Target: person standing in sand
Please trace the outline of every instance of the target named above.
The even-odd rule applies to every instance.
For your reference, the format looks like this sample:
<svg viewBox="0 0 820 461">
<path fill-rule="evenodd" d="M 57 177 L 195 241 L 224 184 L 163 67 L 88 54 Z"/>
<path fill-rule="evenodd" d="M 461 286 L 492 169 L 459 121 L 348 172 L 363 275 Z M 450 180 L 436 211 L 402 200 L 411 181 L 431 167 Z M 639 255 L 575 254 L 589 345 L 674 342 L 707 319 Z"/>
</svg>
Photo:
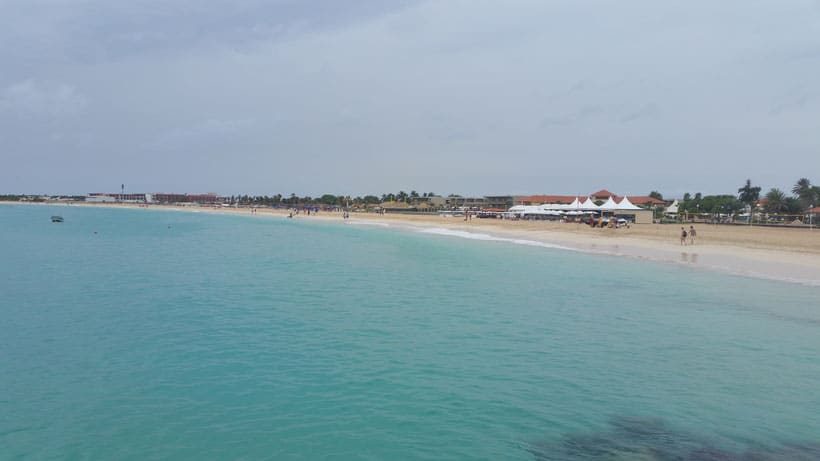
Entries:
<svg viewBox="0 0 820 461">
<path fill-rule="evenodd" d="M 695 230 L 693 225 L 691 225 L 690 228 L 689 233 L 691 246 L 695 244 L 696 234 L 696 230 Z"/>
<path fill-rule="evenodd" d="M 686 245 L 687 230 L 686 232 L 685 227 L 682 226 L 681 229 L 680 239 L 682 247 Z"/>
</svg>

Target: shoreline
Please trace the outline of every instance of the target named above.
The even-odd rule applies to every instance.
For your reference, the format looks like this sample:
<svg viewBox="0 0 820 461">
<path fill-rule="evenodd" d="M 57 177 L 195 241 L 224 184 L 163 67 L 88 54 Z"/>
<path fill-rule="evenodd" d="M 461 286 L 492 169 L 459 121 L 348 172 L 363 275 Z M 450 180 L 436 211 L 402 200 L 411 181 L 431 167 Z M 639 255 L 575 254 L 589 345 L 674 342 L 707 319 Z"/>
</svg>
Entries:
<svg viewBox="0 0 820 461">
<path fill-rule="evenodd" d="M 752 227 L 694 224 L 699 233 L 695 245 L 680 246 L 678 234 L 681 224 L 644 224 L 622 229 L 593 229 L 584 224 L 535 221 L 513 221 L 475 218 L 464 222 L 462 218 L 422 215 L 351 213 L 349 220 L 343 221 L 341 212 L 319 212 L 319 215 L 296 215 L 293 219 L 366 225 L 402 229 L 434 235 L 502 242 L 581 252 L 590 254 L 659 262 L 747 277 L 820 287 L 820 229 L 779 229 Z M 289 211 L 258 207 L 255 214 L 248 208 L 220 208 L 161 205 L 142 206 L 135 204 L 39 203 L 0 202 L 7 205 L 104 208 L 193 212 L 250 216 L 287 218 Z"/>
</svg>

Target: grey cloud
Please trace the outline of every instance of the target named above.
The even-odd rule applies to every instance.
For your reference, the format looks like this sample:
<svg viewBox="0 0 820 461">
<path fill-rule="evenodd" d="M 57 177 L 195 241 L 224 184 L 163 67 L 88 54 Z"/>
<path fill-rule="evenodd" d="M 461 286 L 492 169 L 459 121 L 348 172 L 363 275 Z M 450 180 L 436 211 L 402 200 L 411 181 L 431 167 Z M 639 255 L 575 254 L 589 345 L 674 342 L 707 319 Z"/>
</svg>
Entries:
<svg viewBox="0 0 820 461">
<path fill-rule="evenodd" d="M 570 113 L 559 115 L 553 115 L 545 117 L 540 123 L 540 127 L 545 128 L 556 126 L 567 126 L 601 115 L 605 113 L 605 108 L 601 106 L 593 105 L 582 107 L 576 111 Z"/>
<path fill-rule="evenodd" d="M 36 116 L 58 116 L 76 114 L 84 109 L 88 102 L 87 98 L 78 92 L 75 87 L 63 83 L 50 85 L 42 84 L 32 80 L 28 80 L 14 83 L 0 90 L 0 111 L 4 111 L 13 115 Z"/>
<path fill-rule="evenodd" d="M 786 99 L 780 102 L 775 105 L 770 109 L 769 113 L 774 116 L 779 115 L 785 112 L 793 110 L 798 110 L 804 108 L 809 100 L 809 97 L 806 95 L 798 95 Z"/>
<path fill-rule="evenodd" d="M 0 0 L 0 132 L 3 160 L 17 175 L 0 170 L 2 192 L 105 190 L 109 182 L 149 183 L 154 190 L 215 190 L 222 193 L 370 193 L 398 187 L 464 193 L 517 191 L 568 192 L 604 187 L 623 193 L 644 193 L 653 189 L 686 190 L 695 176 L 705 192 L 721 192 L 747 177 L 788 190 L 779 178 L 819 171 L 817 131 L 820 60 L 816 59 L 818 8 L 801 0 L 750 3 L 740 0 L 683 2 L 579 0 L 487 2 L 457 1 L 358 2 L 285 0 L 138 0 L 133 2 L 46 0 Z M 765 157 L 772 147 L 796 160 L 774 176 L 766 162 L 747 161 L 750 156 Z M 577 169 L 579 157 L 607 173 L 598 178 Z M 663 165 L 662 158 L 692 160 Z"/>
<path fill-rule="evenodd" d="M 145 147 L 149 150 L 158 150 L 162 151 L 175 150 L 186 150 L 205 147 L 217 142 L 222 143 L 241 134 L 256 123 L 254 119 L 225 120 L 209 119 L 187 127 L 167 131 L 148 143 Z"/>
<path fill-rule="evenodd" d="M 629 123 L 640 119 L 655 118 L 659 116 L 661 112 L 659 107 L 653 103 L 648 103 L 634 110 L 627 112 L 617 120 L 622 123 Z"/>
<path fill-rule="evenodd" d="M 374 0 L 343 2 L 324 0 L 308 2 L 292 0 L 139 0 L 128 2 L 89 1 L 81 2 L 58 2 L 42 0 L 6 0 L 6 20 L 0 19 L 0 26 L 5 26 L 5 32 L 0 32 L 0 37 L 26 51 L 19 54 L 13 49 L 4 51 L 19 60 L 28 56 L 84 63 L 101 62 L 145 55 L 146 53 L 177 54 L 209 47 L 223 47 L 241 49 L 271 40 L 279 40 L 345 26 L 395 11 L 413 4 L 411 0 L 403 0 L 387 3 Z M 27 19 L 22 27 L 12 23 L 19 18 Z M 32 27 L 34 17 L 38 17 L 37 26 Z"/>
</svg>

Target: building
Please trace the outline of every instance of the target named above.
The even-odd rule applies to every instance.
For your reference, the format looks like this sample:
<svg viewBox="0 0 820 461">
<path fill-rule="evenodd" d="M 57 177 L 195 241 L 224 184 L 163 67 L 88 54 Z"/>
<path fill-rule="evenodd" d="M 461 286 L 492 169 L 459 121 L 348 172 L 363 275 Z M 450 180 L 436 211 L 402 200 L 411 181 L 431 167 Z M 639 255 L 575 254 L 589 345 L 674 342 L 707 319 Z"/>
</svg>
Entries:
<svg viewBox="0 0 820 461">
<path fill-rule="evenodd" d="M 588 198 L 598 205 L 606 204 L 606 208 L 599 210 L 606 214 L 612 214 L 628 219 L 637 224 L 653 223 L 653 209 L 658 206 L 666 206 L 666 202 L 649 196 L 619 196 L 605 189 L 603 189 L 586 196 L 564 195 L 534 195 L 522 197 L 516 201 L 517 204 L 527 206 L 548 205 L 566 205 L 585 202 Z"/>
<path fill-rule="evenodd" d="M 447 202 L 446 198 L 439 196 L 428 196 L 426 197 L 417 197 L 411 198 L 411 205 L 412 205 L 420 209 L 439 209 L 445 207 Z"/>
<path fill-rule="evenodd" d="M 516 204 L 518 200 L 520 200 L 522 196 L 503 195 L 501 196 L 484 196 L 485 202 L 484 209 L 501 209 L 505 210 Z"/>
<path fill-rule="evenodd" d="M 485 197 L 468 197 L 452 196 L 446 198 L 445 206 L 450 209 L 460 209 L 479 210 L 486 206 L 487 201 Z"/>
<path fill-rule="evenodd" d="M 220 202 L 219 198 L 216 193 L 196 194 L 187 194 L 165 193 L 156 193 L 152 195 L 152 200 L 157 203 L 186 203 L 209 204 L 215 204 Z"/>
<path fill-rule="evenodd" d="M 111 203 L 119 201 L 116 197 L 110 194 L 98 193 L 91 193 L 85 198 L 85 202 L 92 203 Z"/>
<path fill-rule="evenodd" d="M 105 193 L 89 193 L 85 200 L 86 202 L 99 203 L 113 202 L 136 203 L 145 203 L 147 194 L 141 193 L 137 194 Z"/>
<path fill-rule="evenodd" d="M 86 202 L 95 203 L 110 203 L 114 202 L 131 203 L 161 203 L 165 204 L 174 203 L 192 203 L 209 205 L 221 203 L 222 199 L 216 193 L 196 194 L 150 193 L 131 193 L 127 194 L 113 193 L 89 193 L 85 200 Z"/>
<path fill-rule="evenodd" d="M 533 195 L 529 196 L 524 196 L 519 198 L 516 202 L 516 204 L 525 205 L 558 204 L 571 204 L 579 196 L 559 195 Z"/>
</svg>

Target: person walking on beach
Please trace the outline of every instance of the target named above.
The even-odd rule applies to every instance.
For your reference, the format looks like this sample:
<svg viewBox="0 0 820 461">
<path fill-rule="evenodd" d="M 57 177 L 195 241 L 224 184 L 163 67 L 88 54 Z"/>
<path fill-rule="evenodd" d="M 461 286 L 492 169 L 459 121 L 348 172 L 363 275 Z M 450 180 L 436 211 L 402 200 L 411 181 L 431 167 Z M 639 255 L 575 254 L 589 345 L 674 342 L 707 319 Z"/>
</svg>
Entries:
<svg viewBox="0 0 820 461">
<path fill-rule="evenodd" d="M 681 229 L 681 236 L 680 234 L 681 245 L 684 246 L 686 245 L 687 231 L 686 232 L 685 227 L 682 226 Z"/>
<path fill-rule="evenodd" d="M 696 234 L 696 230 L 695 230 L 693 225 L 691 225 L 690 228 L 689 233 L 691 246 L 695 244 Z"/>
</svg>

